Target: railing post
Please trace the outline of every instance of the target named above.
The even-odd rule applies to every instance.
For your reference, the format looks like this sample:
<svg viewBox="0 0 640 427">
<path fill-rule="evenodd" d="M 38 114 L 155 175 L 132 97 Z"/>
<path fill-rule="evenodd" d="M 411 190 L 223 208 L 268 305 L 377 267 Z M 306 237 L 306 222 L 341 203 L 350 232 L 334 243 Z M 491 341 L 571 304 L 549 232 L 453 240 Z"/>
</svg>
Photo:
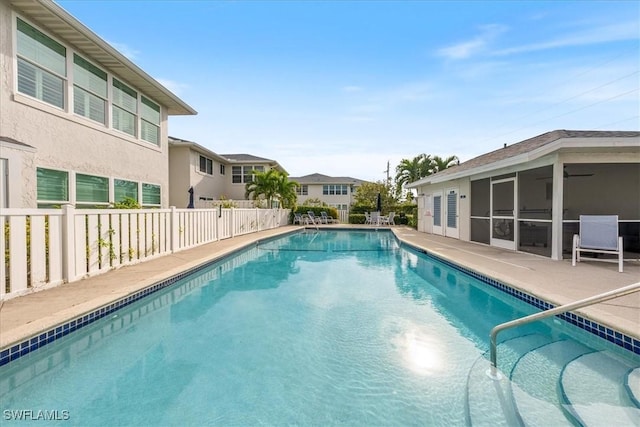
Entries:
<svg viewBox="0 0 640 427">
<path fill-rule="evenodd" d="M 259 232 L 261 230 L 260 225 L 260 219 L 259 210 L 257 207 L 255 210 L 256 223 L 257 231 Z"/>
<path fill-rule="evenodd" d="M 179 220 L 177 210 L 175 206 L 170 206 L 170 225 L 171 223 L 170 231 L 171 235 L 170 240 L 170 252 L 174 253 L 179 245 Z"/>
<path fill-rule="evenodd" d="M 75 237 L 75 206 L 67 204 L 62 207 L 63 214 L 62 219 L 62 270 L 63 280 L 68 283 L 74 280 L 76 276 L 76 269 L 75 262 L 76 258 Z"/>
<path fill-rule="evenodd" d="M 236 220 L 235 215 L 236 217 L 235 210 L 232 206 L 230 211 L 231 215 L 231 222 L 230 220 L 231 226 L 231 238 L 235 237 L 235 224 Z"/>
</svg>

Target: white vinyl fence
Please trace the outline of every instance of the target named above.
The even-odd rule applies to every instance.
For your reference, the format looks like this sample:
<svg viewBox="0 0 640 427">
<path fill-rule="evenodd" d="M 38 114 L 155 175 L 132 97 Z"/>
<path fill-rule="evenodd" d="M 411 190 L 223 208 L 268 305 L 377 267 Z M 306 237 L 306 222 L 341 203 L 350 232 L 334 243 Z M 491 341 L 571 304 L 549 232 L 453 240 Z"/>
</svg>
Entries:
<svg viewBox="0 0 640 427">
<path fill-rule="evenodd" d="M 3 226 L 3 233 L 0 237 L 0 252 L 3 256 L 0 268 L 0 300 L 23 294 L 35 288 L 50 287 L 66 282 L 73 282 L 92 275 L 100 274 L 120 266 L 137 263 L 204 244 L 241 235 L 279 227 L 287 224 L 290 211 L 282 209 L 179 209 L 174 207 L 167 209 L 120 210 L 112 209 L 76 209 L 72 206 L 64 206 L 63 209 L 1 209 L 0 222 Z"/>
</svg>

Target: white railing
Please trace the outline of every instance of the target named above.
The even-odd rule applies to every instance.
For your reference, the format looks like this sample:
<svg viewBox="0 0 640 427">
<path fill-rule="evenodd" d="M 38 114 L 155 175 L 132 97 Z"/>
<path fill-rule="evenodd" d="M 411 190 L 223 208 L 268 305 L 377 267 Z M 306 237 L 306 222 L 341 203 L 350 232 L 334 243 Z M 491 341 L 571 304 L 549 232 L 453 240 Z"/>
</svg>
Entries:
<svg viewBox="0 0 640 427">
<path fill-rule="evenodd" d="M 50 287 L 106 272 L 118 267 L 137 263 L 208 243 L 241 235 L 279 227 L 288 224 L 289 210 L 275 209 L 195 209 L 151 209 L 129 210 L 105 209 L 76 209 L 72 206 L 64 206 L 63 209 L 3 209 L 0 213 L 0 222 L 3 232 L 0 236 L 0 299 L 6 299 L 41 288 Z"/>
</svg>

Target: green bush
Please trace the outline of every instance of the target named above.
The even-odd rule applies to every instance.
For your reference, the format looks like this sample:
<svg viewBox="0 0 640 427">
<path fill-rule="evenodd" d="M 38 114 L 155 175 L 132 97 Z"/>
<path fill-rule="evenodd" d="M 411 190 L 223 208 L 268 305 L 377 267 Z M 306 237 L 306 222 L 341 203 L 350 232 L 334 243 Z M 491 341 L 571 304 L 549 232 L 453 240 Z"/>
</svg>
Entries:
<svg viewBox="0 0 640 427">
<path fill-rule="evenodd" d="M 366 218 L 364 214 L 354 213 L 350 213 L 349 216 L 349 223 L 352 224 L 365 224 Z"/>
<path fill-rule="evenodd" d="M 328 206 L 316 207 L 308 206 L 299 206 L 294 210 L 291 211 L 289 218 L 291 223 L 293 222 L 294 216 L 295 213 L 299 213 L 305 215 L 306 215 L 308 211 L 312 211 L 316 217 L 320 217 L 322 212 L 326 212 L 328 216 L 338 220 L 339 216 L 336 208 Z"/>
</svg>

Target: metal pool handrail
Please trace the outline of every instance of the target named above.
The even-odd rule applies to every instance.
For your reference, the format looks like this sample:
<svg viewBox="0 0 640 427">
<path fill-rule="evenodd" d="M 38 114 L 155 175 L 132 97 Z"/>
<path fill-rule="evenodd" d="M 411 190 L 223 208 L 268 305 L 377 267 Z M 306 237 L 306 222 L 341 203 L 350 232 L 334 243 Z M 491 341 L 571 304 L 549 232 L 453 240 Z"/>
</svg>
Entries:
<svg viewBox="0 0 640 427">
<path fill-rule="evenodd" d="M 499 378 L 497 371 L 497 351 L 496 346 L 497 334 L 503 330 L 529 323 L 548 317 L 564 313 L 569 311 L 605 301 L 640 291 L 640 281 L 633 284 L 577 301 L 547 310 L 542 312 L 527 316 L 497 325 L 490 331 L 490 351 L 491 369 L 488 373 L 490 377 L 495 379 Z"/>
</svg>

